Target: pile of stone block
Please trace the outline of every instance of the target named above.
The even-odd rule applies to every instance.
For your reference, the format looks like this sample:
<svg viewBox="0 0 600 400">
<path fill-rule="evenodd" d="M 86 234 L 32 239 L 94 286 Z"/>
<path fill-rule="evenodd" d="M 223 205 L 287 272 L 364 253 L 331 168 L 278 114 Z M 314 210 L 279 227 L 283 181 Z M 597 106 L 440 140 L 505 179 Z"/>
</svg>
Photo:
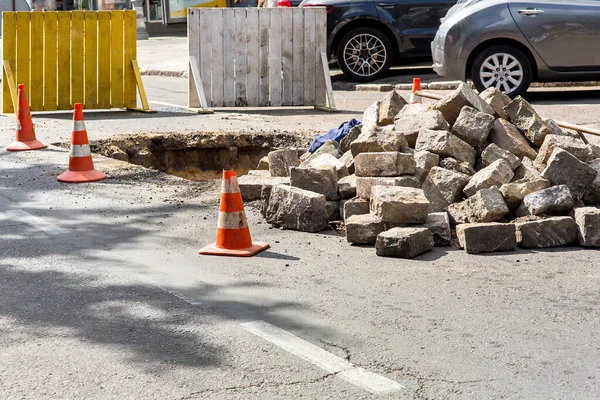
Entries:
<svg viewBox="0 0 600 400">
<path fill-rule="evenodd" d="M 377 256 L 413 258 L 438 246 L 451 245 L 455 231 L 459 246 L 469 253 L 495 252 L 523 248 L 541 248 L 579 243 L 583 246 L 600 247 L 600 207 L 600 153 L 599 148 L 586 142 L 576 133 L 564 131 L 551 120 L 541 118 L 529 103 L 519 96 L 513 100 L 493 88 L 478 95 L 465 84 L 432 105 L 409 104 L 395 91 L 367 108 L 360 124 L 340 142 L 329 141 L 312 154 L 307 153 L 299 157 L 297 151 L 291 149 L 273 150 L 261 164 L 261 170 L 239 178 L 244 200 L 262 199 L 262 214 L 272 226 L 311 232 L 321 231 L 332 221 L 343 220 L 348 243 L 375 245 Z"/>
</svg>

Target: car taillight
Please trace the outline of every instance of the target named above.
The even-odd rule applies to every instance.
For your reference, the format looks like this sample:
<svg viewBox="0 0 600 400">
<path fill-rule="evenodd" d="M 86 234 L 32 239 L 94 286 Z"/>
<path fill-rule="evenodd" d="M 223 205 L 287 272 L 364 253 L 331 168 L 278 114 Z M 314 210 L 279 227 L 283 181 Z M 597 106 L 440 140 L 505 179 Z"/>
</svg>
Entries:
<svg viewBox="0 0 600 400">
<path fill-rule="evenodd" d="M 277 7 L 292 7 L 291 1 L 289 0 L 278 0 L 277 5 Z"/>
<path fill-rule="evenodd" d="M 326 9 L 327 14 L 331 13 L 333 11 L 334 7 L 335 6 L 329 5 L 318 4 L 314 4 L 310 3 L 312 4 L 304 4 L 303 7 L 325 7 Z"/>
</svg>

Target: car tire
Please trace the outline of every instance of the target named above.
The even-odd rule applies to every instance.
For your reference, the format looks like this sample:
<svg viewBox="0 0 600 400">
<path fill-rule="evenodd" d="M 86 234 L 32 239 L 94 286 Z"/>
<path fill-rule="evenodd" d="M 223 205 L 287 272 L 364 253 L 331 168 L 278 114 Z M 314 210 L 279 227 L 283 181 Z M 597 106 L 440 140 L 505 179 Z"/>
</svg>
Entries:
<svg viewBox="0 0 600 400">
<path fill-rule="evenodd" d="M 381 31 L 377 29 L 369 27 L 353 29 L 346 33 L 338 43 L 336 50 L 337 61 L 345 76 L 353 81 L 364 82 L 375 80 L 386 74 L 391 66 L 393 57 L 393 48 L 390 39 Z M 358 46 L 362 46 L 359 50 Z"/>
<path fill-rule="evenodd" d="M 471 70 L 471 78 L 478 91 L 483 91 L 490 87 L 495 87 L 501 90 L 510 97 L 513 98 L 526 92 L 532 81 L 532 69 L 531 64 L 527 56 L 517 48 L 506 45 L 498 45 L 486 49 L 481 52 L 475 57 Z"/>
</svg>

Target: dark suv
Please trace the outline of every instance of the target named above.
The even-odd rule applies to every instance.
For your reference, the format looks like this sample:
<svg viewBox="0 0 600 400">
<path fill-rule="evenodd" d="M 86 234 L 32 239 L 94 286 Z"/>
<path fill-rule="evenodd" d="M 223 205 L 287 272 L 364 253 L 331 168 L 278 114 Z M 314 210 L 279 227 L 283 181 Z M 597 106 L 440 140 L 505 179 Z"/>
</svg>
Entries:
<svg viewBox="0 0 600 400">
<path fill-rule="evenodd" d="M 387 72 L 393 63 L 406 63 L 419 58 L 431 58 L 431 43 L 440 24 L 440 20 L 456 2 L 451 0 L 304 0 L 299 6 L 323 6 L 327 8 L 327 24 L 328 46 L 331 55 L 336 58 L 340 67 L 346 76 L 355 81 L 369 81 L 377 79 Z"/>
</svg>

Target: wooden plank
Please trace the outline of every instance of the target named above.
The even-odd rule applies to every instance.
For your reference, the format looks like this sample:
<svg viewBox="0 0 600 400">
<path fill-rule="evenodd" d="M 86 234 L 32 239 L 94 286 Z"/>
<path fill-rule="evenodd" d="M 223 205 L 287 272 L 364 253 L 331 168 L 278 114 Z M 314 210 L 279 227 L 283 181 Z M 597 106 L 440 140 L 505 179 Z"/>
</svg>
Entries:
<svg viewBox="0 0 600 400">
<path fill-rule="evenodd" d="M 71 78 L 70 77 L 70 43 L 71 39 L 70 34 L 70 13 L 63 12 L 59 12 L 57 16 L 58 20 L 58 28 L 57 39 L 58 43 L 57 58 L 58 87 L 57 96 L 57 110 L 68 110 L 71 108 L 70 91 Z"/>
<path fill-rule="evenodd" d="M 259 90 L 260 74 L 259 51 L 259 14 L 259 8 L 248 8 L 247 11 L 247 73 L 247 105 L 250 106 L 255 107 L 259 105 Z"/>
<path fill-rule="evenodd" d="M 299 8 L 295 8 L 293 12 L 293 91 L 293 105 L 299 106 L 304 104 L 304 9 Z"/>
<path fill-rule="evenodd" d="M 316 9 L 308 7 L 303 10 L 305 14 L 304 41 L 304 99 L 303 106 L 315 105 L 315 77 L 317 61 L 315 51 L 315 35 Z"/>
<path fill-rule="evenodd" d="M 201 108 L 206 111 L 207 107 L 207 100 L 204 93 L 203 85 L 198 66 L 198 63 L 194 56 L 189 56 L 189 65 L 195 86 L 196 93 L 198 94 L 200 100 Z"/>
<path fill-rule="evenodd" d="M 71 108 L 76 103 L 84 103 L 84 11 L 72 11 L 71 14 L 71 95 Z"/>
<path fill-rule="evenodd" d="M 200 70 L 200 74 L 205 95 L 208 103 L 212 105 L 212 98 L 211 85 L 212 79 L 211 56 L 212 51 L 211 47 L 212 39 L 212 22 L 211 20 L 212 10 L 208 9 L 202 9 L 200 12 L 200 58 L 199 62 Z"/>
<path fill-rule="evenodd" d="M 124 75 L 124 106 L 127 108 L 134 108 L 137 106 L 136 83 L 136 78 L 133 66 L 131 61 L 136 60 L 136 48 L 137 44 L 136 39 L 136 12 L 133 10 L 125 10 L 124 13 Z"/>
<path fill-rule="evenodd" d="M 281 106 L 282 103 L 281 59 L 281 40 L 280 36 L 281 28 L 281 9 L 270 9 L 270 29 L 269 52 L 269 88 L 270 106 Z"/>
<path fill-rule="evenodd" d="M 110 82 L 111 104 L 111 108 L 120 108 L 124 107 L 123 91 L 124 87 L 123 81 L 124 77 L 123 40 L 123 11 L 111 11 L 111 65 L 110 69 L 111 75 Z"/>
<path fill-rule="evenodd" d="M 190 57 L 193 56 L 198 62 L 200 59 L 200 31 L 199 33 L 200 22 L 199 18 L 200 10 L 192 8 L 188 8 L 188 26 L 187 30 L 188 42 L 188 53 Z M 197 108 L 202 106 L 201 105 L 193 75 L 191 67 L 188 62 L 188 106 Z"/>
<path fill-rule="evenodd" d="M 53 111 L 57 109 L 57 12 L 45 12 L 44 15 L 44 76 L 43 82 L 44 100 L 44 110 L 49 111 Z"/>
<path fill-rule="evenodd" d="M 17 23 L 17 46 L 16 51 L 17 61 L 16 66 L 17 84 L 25 84 L 25 92 L 28 99 L 31 98 L 30 73 L 30 13 L 24 12 L 17 12 L 16 25 Z"/>
<path fill-rule="evenodd" d="M 223 107 L 224 101 L 224 89 L 223 84 L 224 80 L 223 73 L 223 27 L 224 23 L 223 18 L 223 9 L 212 9 L 213 16 L 211 17 L 213 26 L 211 42 L 212 52 L 211 56 L 212 70 L 212 85 L 211 89 L 212 93 L 212 107 Z"/>
<path fill-rule="evenodd" d="M 9 63 L 14 73 L 14 68 L 16 68 L 16 38 L 17 34 L 16 29 L 16 14 L 13 12 L 3 12 L 2 30 L 3 52 L 3 60 Z M 6 70 L 3 66 L 2 87 L 3 87 L 2 102 L 2 113 L 15 113 L 16 111 L 14 104 L 16 104 L 16 92 L 12 91 L 9 85 L 9 78 Z M 16 81 L 14 81 L 12 86 L 16 86 Z"/>
<path fill-rule="evenodd" d="M 6 80 L 8 87 L 7 93 L 12 93 L 10 102 L 13 110 L 18 110 L 17 99 L 18 94 L 17 89 L 15 82 L 16 82 L 16 78 L 13 72 L 13 70 L 8 60 L 3 60 L 3 69 L 6 76 Z"/>
<path fill-rule="evenodd" d="M 280 38 L 281 42 L 282 72 L 282 105 L 287 106 L 293 105 L 293 42 L 294 38 L 293 33 L 293 15 L 295 10 L 292 8 L 281 8 L 282 17 Z"/>
<path fill-rule="evenodd" d="M 270 14 L 270 10 L 263 8 L 259 9 L 259 30 L 258 34 L 259 40 L 259 49 L 258 53 L 259 63 L 259 106 L 269 106 L 269 54 L 268 50 L 269 42 Z"/>
<path fill-rule="evenodd" d="M 110 98 L 111 86 L 110 81 L 111 67 L 110 63 L 111 51 L 111 11 L 98 11 L 98 52 L 97 58 L 98 70 L 97 74 L 98 78 L 98 83 L 97 87 L 98 93 L 97 97 L 98 97 L 97 107 L 100 109 L 110 108 L 111 99 Z"/>
<path fill-rule="evenodd" d="M 141 111 L 155 112 L 150 109 L 146 95 L 138 65 L 137 60 L 131 60 L 132 68 L 136 82 L 139 92 L 142 105 Z"/>
<path fill-rule="evenodd" d="M 329 109 L 334 112 L 336 109 L 331 79 L 327 55 L 326 50 L 320 53 L 321 63 L 320 64 L 323 68 L 323 72 L 324 80 L 326 88 L 326 94 L 329 101 Z M 323 105 L 318 105 L 315 107 L 323 107 L 327 104 L 324 103 Z"/>
<path fill-rule="evenodd" d="M 98 27 L 97 20 L 97 12 L 85 12 L 85 63 L 84 104 L 84 109 L 93 109 L 97 108 L 98 100 L 97 80 L 98 62 L 97 54 L 98 50 L 97 45 L 97 31 Z"/>
<path fill-rule="evenodd" d="M 235 91 L 234 70 L 235 66 L 234 43 L 235 31 L 233 21 L 234 21 L 235 9 L 228 8 L 223 10 L 223 20 L 228 22 L 223 25 L 223 74 L 224 80 L 223 84 L 224 90 L 224 106 L 229 107 L 233 107 L 235 104 Z"/>
<path fill-rule="evenodd" d="M 235 9 L 235 66 L 235 103 L 236 107 L 240 107 L 247 106 L 247 54 L 247 42 L 246 17 L 247 13 L 245 8 Z"/>
<path fill-rule="evenodd" d="M 327 51 L 326 36 L 326 10 L 320 7 L 315 9 L 316 10 L 315 15 L 316 19 L 315 24 L 315 57 L 317 61 L 316 63 L 315 78 L 315 105 L 322 107 L 326 105 L 327 88 L 326 83 L 326 76 L 324 75 L 324 71 L 329 71 L 327 63 L 326 70 L 322 60 L 321 53 Z"/>
<path fill-rule="evenodd" d="M 43 43 L 44 15 L 41 13 L 31 13 L 31 75 L 30 79 L 31 85 L 31 95 L 29 99 L 30 110 L 35 111 L 43 111 L 43 68 L 44 64 Z"/>
</svg>

